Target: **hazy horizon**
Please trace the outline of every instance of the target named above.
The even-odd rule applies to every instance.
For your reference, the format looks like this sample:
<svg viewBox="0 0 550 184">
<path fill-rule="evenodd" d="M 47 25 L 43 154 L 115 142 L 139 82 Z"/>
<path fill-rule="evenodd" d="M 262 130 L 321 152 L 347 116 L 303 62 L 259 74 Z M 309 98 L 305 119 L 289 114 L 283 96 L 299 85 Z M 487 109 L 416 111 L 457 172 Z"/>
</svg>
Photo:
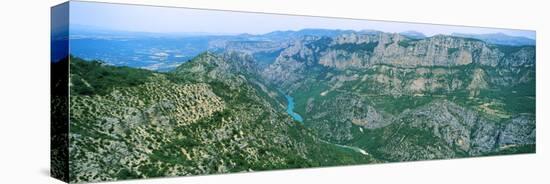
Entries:
<svg viewBox="0 0 550 184">
<path fill-rule="evenodd" d="M 512 36 L 517 36 L 536 39 L 536 31 L 524 30 L 443 25 L 382 21 L 306 16 L 299 16 L 263 13 L 251 13 L 217 10 L 203 10 L 197 9 L 131 5 L 104 3 L 71 1 L 70 26 L 84 26 L 92 28 L 121 31 L 157 33 L 191 33 L 225 35 L 250 34 L 257 35 L 269 33 L 275 31 L 296 31 L 306 29 L 331 29 L 360 31 L 365 30 L 374 30 L 392 33 L 411 31 L 419 32 L 427 36 L 433 36 L 439 34 L 449 35 L 453 33 L 470 34 L 491 34 L 500 33 Z"/>
</svg>

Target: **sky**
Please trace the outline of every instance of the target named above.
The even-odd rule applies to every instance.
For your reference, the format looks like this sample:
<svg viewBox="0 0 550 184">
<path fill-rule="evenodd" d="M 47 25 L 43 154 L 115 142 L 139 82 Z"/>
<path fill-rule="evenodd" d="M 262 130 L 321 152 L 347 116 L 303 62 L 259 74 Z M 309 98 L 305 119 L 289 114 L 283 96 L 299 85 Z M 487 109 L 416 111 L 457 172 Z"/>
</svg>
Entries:
<svg viewBox="0 0 550 184">
<path fill-rule="evenodd" d="M 350 19 L 316 17 L 308 16 L 297 16 L 273 14 L 253 13 L 176 8 L 114 4 L 71 1 L 70 25 L 86 26 L 111 30 L 162 33 L 200 33 L 223 34 L 262 34 L 275 31 L 298 30 L 308 28 L 337 29 L 346 30 L 376 30 L 393 33 L 408 31 L 417 31 L 429 36 L 440 34 L 462 33 L 477 34 L 502 33 L 512 36 L 520 36 L 535 39 L 535 31 L 508 29 L 487 28 L 410 23 L 383 21 L 377 21 Z"/>
</svg>

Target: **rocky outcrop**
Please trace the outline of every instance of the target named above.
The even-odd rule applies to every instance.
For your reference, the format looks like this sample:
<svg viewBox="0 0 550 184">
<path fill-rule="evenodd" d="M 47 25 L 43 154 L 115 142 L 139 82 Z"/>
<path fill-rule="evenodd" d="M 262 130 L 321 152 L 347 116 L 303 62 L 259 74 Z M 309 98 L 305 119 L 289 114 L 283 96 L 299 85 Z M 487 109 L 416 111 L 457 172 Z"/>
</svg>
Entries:
<svg viewBox="0 0 550 184">
<path fill-rule="evenodd" d="M 479 95 L 480 90 L 488 88 L 489 85 L 488 84 L 486 80 L 486 76 L 485 71 L 479 68 L 474 70 L 472 79 L 470 83 L 466 88 L 467 89 L 470 91 L 470 96 L 475 96 Z"/>
<path fill-rule="evenodd" d="M 301 75 L 305 70 L 307 64 L 312 64 L 316 61 L 311 57 L 307 57 L 313 55 L 314 51 L 306 46 L 307 41 L 308 37 L 302 41 L 296 41 L 289 47 L 283 50 L 273 63 L 260 74 L 269 81 L 276 84 L 284 85 L 288 88 L 295 82 L 301 80 L 305 76 Z"/>
<path fill-rule="evenodd" d="M 506 122 L 495 122 L 487 119 L 473 111 L 467 109 L 449 101 L 435 101 L 415 110 L 407 111 L 401 114 L 394 120 L 392 125 L 379 130 L 385 132 L 391 132 L 393 136 L 386 137 L 387 141 L 392 143 L 379 149 L 386 154 L 391 155 L 390 157 L 399 160 L 417 160 L 450 158 L 458 156 L 457 153 L 462 155 L 475 156 L 482 155 L 503 150 L 513 146 L 518 146 L 531 145 L 535 144 L 535 122 L 532 116 L 528 115 L 519 115 Z M 417 132 L 416 135 L 408 135 L 412 132 Z M 422 154 L 428 150 L 429 154 Z M 422 134 L 424 137 L 417 137 Z"/>
<path fill-rule="evenodd" d="M 521 115 L 512 119 L 507 123 L 502 128 L 498 141 L 498 145 L 499 149 L 507 148 L 508 147 L 529 144 L 535 144 L 536 140 L 536 127 L 535 120 L 533 116 L 525 115 Z"/>
</svg>

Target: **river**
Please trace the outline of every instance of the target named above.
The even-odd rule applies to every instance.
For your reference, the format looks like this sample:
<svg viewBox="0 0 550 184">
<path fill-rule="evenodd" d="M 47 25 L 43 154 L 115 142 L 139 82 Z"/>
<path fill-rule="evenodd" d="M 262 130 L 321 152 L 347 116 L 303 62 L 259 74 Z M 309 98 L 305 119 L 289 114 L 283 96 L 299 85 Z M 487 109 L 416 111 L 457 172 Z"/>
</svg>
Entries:
<svg viewBox="0 0 550 184">
<path fill-rule="evenodd" d="M 303 119 L 300 115 L 293 111 L 295 106 L 294 100 L 293 97 L 289 96 L 290 95 L 285 95 L 285 97 L 287 100 L 288 105 L 287 106 L 287 112 L 293 119 L 302 123 L 303 123 Z"/>
<path fill-rule="evenodd" d="M 334 145 L 341 148 L 350 149 L 357 152 L 362 154 L 364 155 L 368 155 L 370 154 L 366 151 L 358 147 L 344 145 L 332 143 L 327 141 L 321 140 L 320 141 L 325 143 Z"/>
</svg>

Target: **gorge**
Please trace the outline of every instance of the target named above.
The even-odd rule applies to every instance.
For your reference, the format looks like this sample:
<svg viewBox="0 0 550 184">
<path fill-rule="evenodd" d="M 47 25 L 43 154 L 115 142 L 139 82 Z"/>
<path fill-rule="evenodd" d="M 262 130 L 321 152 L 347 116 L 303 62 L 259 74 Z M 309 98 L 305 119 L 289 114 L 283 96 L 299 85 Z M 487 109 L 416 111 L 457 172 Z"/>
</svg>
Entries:
<svg viewBox="0 0 550 184">
<path fill-rule="evenodd" d="M 154 58 L 163 57 L 172 60 L 158 63 L 139 62 L 148 55 L 127 59 L 131 53 L 103 58 L 92 58 L 100 53 L 116 53 L 116 49 L 101 51 L 102 47 L 78 48 L 70 59 L 71 113 L 70 143 L 72 166 L 72 181 L 99 181 L 141 177 L 192 175 L 294 168 L 393 162 L 528 153 L 536 152 L 536 125 L 535 121 L 536 79 L 535 45 L 521 45 L 525 40 L 508 46 L 465 36 L 442 35 L 424 36 L 376 31 L 306 29 L 297 31 L 278 31 L 260 35 L 204 36 L 183 39 L 147 37 L 125 42 L 130 43 L 139 42 L 139 52 L 151 42 L 151 51 L 158 51 Z M 92 43 L 123 45 L 123 50 L 132 50 L 133 45 L 114 38 Z M 175 60 L 178 45 L 185 45 L 185 56 Z M 169 43 L 164 51 L 157 43 Z M 77 43 L 85 45 L 87 40 L 83 39 Z"/>
</svg>

